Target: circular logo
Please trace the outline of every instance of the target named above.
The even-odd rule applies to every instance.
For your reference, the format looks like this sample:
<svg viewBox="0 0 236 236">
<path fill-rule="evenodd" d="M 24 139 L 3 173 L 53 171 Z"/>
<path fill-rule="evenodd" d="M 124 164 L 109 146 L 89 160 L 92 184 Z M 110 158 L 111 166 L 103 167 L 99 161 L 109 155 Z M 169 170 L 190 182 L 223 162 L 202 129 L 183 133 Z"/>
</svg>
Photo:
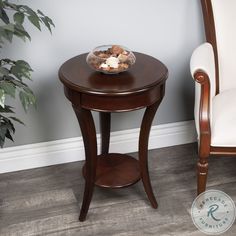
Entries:
<svg viewBox="0 0 236 236">
<path fill-rule="evenodd" d="M 194 201 L 191 208 L 191 215 L 193 222 L 198 229 L 202 232 L 209 235 L 218 235 L 223 233 L 227 231 L 233 224 L 235 220 L 235 204 L 231 197 L 225 193 L 221 191 L 215 190 L 211 190 L 204 192 L 197 197 Z"/>
</svg>

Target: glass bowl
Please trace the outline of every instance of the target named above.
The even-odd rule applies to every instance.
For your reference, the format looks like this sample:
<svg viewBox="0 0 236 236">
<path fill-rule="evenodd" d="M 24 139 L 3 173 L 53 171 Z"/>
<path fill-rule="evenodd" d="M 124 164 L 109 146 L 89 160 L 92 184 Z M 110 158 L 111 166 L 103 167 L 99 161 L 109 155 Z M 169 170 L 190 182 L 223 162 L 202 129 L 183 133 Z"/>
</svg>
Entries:
<svg viewBox="0 0 236 236">
<path fill-rule="evenodd" d="M 115 74 L 120 73 L 126 71 L 134 64 L 136 59 L 133 53 L 127 48 L 123 46 L 117 45 L 104 45 L 95 48 L 89 53 L 86 59 L 87 63 L 90 67 L 96 71 L 98 71 L 107 74 Z"/>
</svg>

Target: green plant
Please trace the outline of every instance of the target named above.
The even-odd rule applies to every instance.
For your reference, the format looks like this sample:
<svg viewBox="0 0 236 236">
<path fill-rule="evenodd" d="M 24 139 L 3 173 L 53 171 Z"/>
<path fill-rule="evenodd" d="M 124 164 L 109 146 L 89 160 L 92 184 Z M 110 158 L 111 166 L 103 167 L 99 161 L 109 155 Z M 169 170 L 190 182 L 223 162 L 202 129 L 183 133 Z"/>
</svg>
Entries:
<svg viewBox="0 0 236 236">
<path fill-rule="evenodd" d="M 25 111 L 26 112 L 31 105 L 36 106 L 36 99 L 34 94 L 25 81 L 31 80 L 31 74 L 33 70 L 27 62 L 23 60 L 13 60 L 6 58 L 8 59 L 0 59 L 0 146 L 3 147 L 6 138 L 7 139 L 13 140 L 12 134 L 15 132 L 14 121 L 24 125 L 24 123 L 14 115 L 14 108 L 7 104 L 6 97 L 9 96 L 15 99 L 18 96 Z M 14 36 L 15 36 L 25 41 L 32 39 L 24 27 L 25 20 L 28 20 L 32 25 L 41 30 L 41 25 L 46 26 L 51 33 L 51 26 L 55 27 L 53 21 L 39 10 L 35 11 L 25 5 L 15 4 L 7 0 L 0 0 L 0 48 L 2 48 L 3 44 L 7 41 L 11 43 Z"/>
</svg>

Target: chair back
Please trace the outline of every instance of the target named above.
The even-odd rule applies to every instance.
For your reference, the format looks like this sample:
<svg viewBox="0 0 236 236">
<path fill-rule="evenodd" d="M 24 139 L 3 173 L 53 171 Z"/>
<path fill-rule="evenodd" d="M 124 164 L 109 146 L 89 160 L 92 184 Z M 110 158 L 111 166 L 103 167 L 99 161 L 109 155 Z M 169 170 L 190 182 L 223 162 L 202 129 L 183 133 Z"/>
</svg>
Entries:
<svg viewBox="0 0 236 236">
<path fill-rule="evenodd" d="M 236 0 L 201 0 L 203 13 L 204 17 L 205 29 L 207 41 L 212 44 L 215 53 L 216 71 L 216 94 L 221 92 L 232 88 L 236 88 Z"/>
</svg>

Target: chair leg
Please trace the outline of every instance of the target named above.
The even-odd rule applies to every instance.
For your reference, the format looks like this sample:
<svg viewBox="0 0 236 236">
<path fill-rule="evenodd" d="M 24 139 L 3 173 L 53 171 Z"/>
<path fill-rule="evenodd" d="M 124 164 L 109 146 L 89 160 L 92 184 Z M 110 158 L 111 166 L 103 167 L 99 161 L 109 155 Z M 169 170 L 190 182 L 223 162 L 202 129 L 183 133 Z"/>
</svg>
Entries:
<svg viewBox="0 0 236 236">
<path fill-rule="evenodd" d="M 197 166 L 197 170 L 198 174 L 197 172 L 198 184 L 197 193 L 198 195 L 205 191 L 206 190 L 206 186 L 208 171 L 208 157 L 203 157 L 199 156 L 199 160 Z"/>
</svg>

